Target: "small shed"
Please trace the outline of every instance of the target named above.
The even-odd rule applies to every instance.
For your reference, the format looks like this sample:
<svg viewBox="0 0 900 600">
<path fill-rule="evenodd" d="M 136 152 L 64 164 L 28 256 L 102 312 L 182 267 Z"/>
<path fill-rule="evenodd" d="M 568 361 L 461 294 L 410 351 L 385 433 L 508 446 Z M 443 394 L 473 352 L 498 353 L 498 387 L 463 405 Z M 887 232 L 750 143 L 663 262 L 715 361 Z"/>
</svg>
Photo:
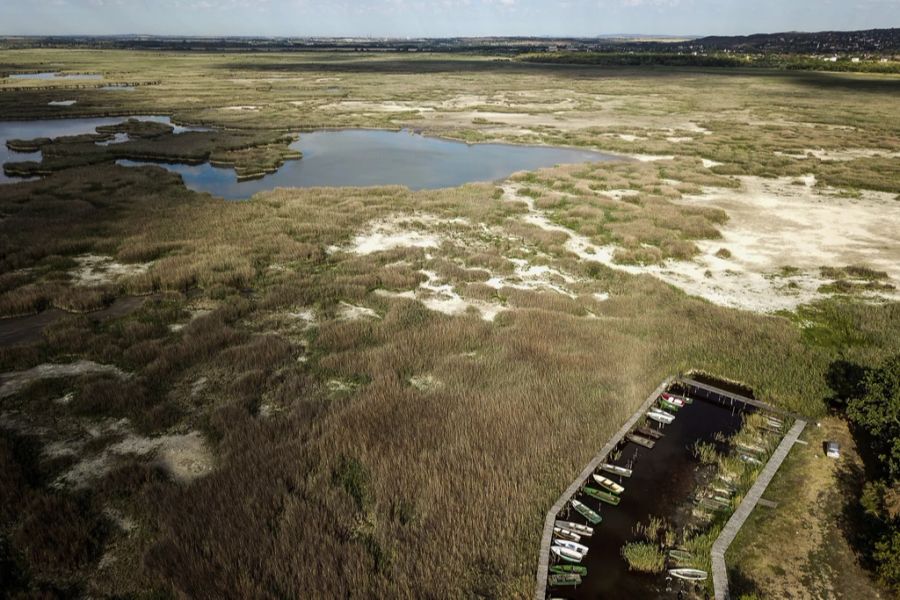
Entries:
<svg viewBox="0 0 900 600">
<path fill-rule="evenodd" d="M 830 458 L 836 459 L 840 458 L 840 448 L 838 443 L 834 441 L 828 441 L 825 445 L 826 455 Z"/>
</svg>

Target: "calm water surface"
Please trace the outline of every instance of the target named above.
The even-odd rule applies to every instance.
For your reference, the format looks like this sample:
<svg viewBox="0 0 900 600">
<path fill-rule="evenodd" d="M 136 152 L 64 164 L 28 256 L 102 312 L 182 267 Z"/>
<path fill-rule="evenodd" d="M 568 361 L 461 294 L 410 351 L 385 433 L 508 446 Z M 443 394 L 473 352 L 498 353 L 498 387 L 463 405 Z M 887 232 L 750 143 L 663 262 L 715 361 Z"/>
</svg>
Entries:
<svg viewBox="0 0 900 600">
<path fill-rule="evenodd" d="M 9 79 L 22 80 L 51 80 L 95 80 L 102 79 L 102 75 L 96 74 L 61 74 L 57 72 L 43 72 L 41 73 L 34 73 L 16 74 L 8 75 Z"/>
<path fill-rule="evenodd" d="M 27 140 L 44 137 L 50 138 L 91 133 L 95 133 L 98 126 L 118 124 L 130 118 L 165 123 L 173 126 L 175 134 L 200 129 L 173 125 L 169 116 L 137 116 L 130 117 L 53 119 L 30 121 L 0 121 L 0 166 L 7 162 L 41 161 L 42 157 L 41 152 L 29 153 L 20 153 L 9 150 L 6 145 L 6 141 L 10 139 L 20 139 Z M 5 176 L 0 167 L 0 184 L 23 181 L 19 178 L 12 178 Z M 115 141 L 125 141 L 120 135 Z"/>
<path fill-rule="evenodd" d="M 591 151 L 554 147 L 520 146 L 501 144 L 469 144 L 419 135 L 408 131 L 357 130 L 305 133 L 290 147 L 303 153 L 303 159 L 286 162 L 277 172 L 257 180 L 238 182 L 234 170 L 203 165 L 165 164 L 166 168 L 180 174 L 189 188 L 210 193 L 228 199 L 248 198 L 257 192 L 280 187 L 315 187 L 403 185 L 415 190 L 454 187 L 467 183 L 500 180 L 517 171 L 548 167 L 558 164 L 592 162 L 619 159 L 614 156 Z M 135 166 L 148 163 L 120 161 L 122 165 Z"/>
</svg>

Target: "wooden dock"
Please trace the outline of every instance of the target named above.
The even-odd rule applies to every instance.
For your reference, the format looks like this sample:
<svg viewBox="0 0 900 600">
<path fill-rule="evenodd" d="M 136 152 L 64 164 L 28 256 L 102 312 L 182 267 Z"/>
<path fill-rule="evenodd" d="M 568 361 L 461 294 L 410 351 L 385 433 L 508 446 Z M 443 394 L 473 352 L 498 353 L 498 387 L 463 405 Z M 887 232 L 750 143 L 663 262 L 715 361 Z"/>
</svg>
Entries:
<svg viewBox="0 0 900 600">
<path fill-rule="evenodd" d="M 599 467 L 602 462 L 606 462 L 606 457 L 643 416 L 649 408 L 675 379 L 671 377 L 664 380 L 609 441 L 604 446 L 560 497 L 547 513 L 540 547 L 535 594 L 535 600 L 546 600 L 547 592 L 547 581 L 550 557 L 550 550 L 554 524 L 558 514 L 569 500 L 578 493 L 581 486 Z"/>
<path fill-rule="evenodd" d="M 702 383 L 687 377 L 679 377 L 675 381 L 690 390 L 689 396 L 715 401 L 724 405 L 733 406 L 738 403 L 755 407 L 774 414 L 779 414 L 806 421 L 810 420 L 807 416 L 772 405 L 765 402 L 747 397 L 737 393 L 724 390 L 711 385 Z"/>
<path fill-rule="evenodd" d="M 715 600 L 725 600 L 729 599 L 727 571 L 725 556 L 726 551 L 757 504 L 761 502 L 761 497 L 791 449 L 806 426 L 806 421 L 802 419 L 797 419 L 792 427 L 776 449 L 749 491 L 737 509 L 727 523 L 712 547 L 712 563 Z"/>
</svg>

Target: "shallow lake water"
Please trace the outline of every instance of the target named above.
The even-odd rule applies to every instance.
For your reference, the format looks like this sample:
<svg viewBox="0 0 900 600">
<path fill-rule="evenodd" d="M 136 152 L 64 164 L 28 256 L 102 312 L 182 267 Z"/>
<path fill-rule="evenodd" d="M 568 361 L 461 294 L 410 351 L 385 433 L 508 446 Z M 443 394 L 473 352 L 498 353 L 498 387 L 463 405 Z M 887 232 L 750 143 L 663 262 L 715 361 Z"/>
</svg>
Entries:
<svg viewBox="0 0 900 600">
<path fill-rule="evenodd" d="M 95 80 L 102 79 L 102 75 L 96 74 L 61 74 L 57 72 L 43 72 L 39 73 L 32 73 L 14 74 L 7 76 L 11 79 L 27 80 L 31 79 L 42 80 Z"/>
<path fill-rule="evenodd" d="M 622 447 L 622 456 L 616 463 L 634 469 L 630 479 L 603 473 L 625 487 L 620 505 L 616 506 L 601 505 L 598 501 L 583 495 L 576 497 L 594 510 L 598 509 L 603 519 L 591 538 L 582 538 L 582 543 L 589 547 L 589 552 L 582 564 L 588 568 L 588 574 L 581 585 L 575 589 L 555 588 L 549 590 L 552 597 L 591 600 L 629 598 L 677 598 L 682 588 L 680 581 L 672 581 L 667 591 L 666 574 L 647 575 L 629 571 L 626 561 L 620 554 L 623 544 L 637 539 L 633 531 L 635 524 L 646 521 L 651 516 L 663 517 L 677 524 L 679 511 L 691 498 L 695 491 L 698 463 L 689 449 L 697 440 L 712 442 L 718 431 L 730 436 L 739 429 L 742 421 L 742 414 L 703 399 L 681 409 L 673 423 L 660 429 L 666 436 L 657 441 L 652 450 L 628 442 Z M 563 518 L 581 523 L 588 523 L 573 509 Z"/>
<path fill-rule="evenodd" d="M 280 187 L 315 187 L 403 185 L 415 190 L 454 187 L 467 183 L 502 180 L 517 171 L 550 167 L 557 164 L 591 162 L 620 159 L 615 156 L 591 151 L 567 148 L 497 144 L 471 144 L 424 136 L 407 131 L 363 130 L 339 130 L 303 134 L 290 148 L 303 152 L 303 159 L 287 161 L 277 172 L 255 180 L 238 182 L 234 169 L 213 167 L 207 163 L 201 165 L 167 164 L 161 165 L 181 175 L 187 187 L 228 199 L 248 198 L 257 192 Z M 118 161 L 124 166 L 137 166 L 150 163 Z"/>
<path fill-rule="evenodd" d="M 20 139 L 27 140 L 44 137 L 52 138 L 90 133 L 95 133 L 96 127 L 120 123 L 130 118 L 165 123 L 173 126 L 175 134 L 200 129 L 174 125 L 169 116 L 143 116 L 129 117 L 86 118 L 54 119 L 27 121 L 0 121 L 0 168 L 5 162 L 41 161 L 42 157 L 41 152 L 27 153 L 20 153 L 7 149 L 6 142 L 10 139 Z M 0 170 L 0 184 L 19 182 L 22 178 L 8 177 Z M 119 136 L 118 140 L 125 141 Z"/>
</svg>

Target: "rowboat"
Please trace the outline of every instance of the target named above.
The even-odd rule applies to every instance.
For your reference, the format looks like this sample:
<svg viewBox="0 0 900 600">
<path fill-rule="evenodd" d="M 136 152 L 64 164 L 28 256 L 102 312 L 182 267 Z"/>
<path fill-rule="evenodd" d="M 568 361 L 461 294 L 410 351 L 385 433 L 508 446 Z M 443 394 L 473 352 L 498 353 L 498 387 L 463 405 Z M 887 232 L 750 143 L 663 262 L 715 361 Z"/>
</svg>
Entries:
<svg viewBox="0 0 900 600">
<path fill-rule="evenodd" d="M 585 566 L 569 564 L 556 564 L 549 567 L 550 573 L 555 574 L 573 573 L 582 576 L 586 576 L 588 571 Z"/>
<path fill-rule="evenodd" d="M 620 504 L 621 498 L 617 495 L 594 488 L 587 486 L 583 488 L 583 492 L 587 495 L 600 501 L 614 506 Z"/>
<path fill-rule="evenodd" d="M 667 402 L 672 404 L 680 408 L 685 406 L 684 400 L 679 397 L 669 394 L 663 393 L 659 399 L 663 402 Z"/>
<path fill-rule="evenodd" d="M 708 576 L 707 572 L 698 569 L 684 568 L 678 568 L 676 569 L 670 569 L 668 572 L 671 576 L 690 581 L 702 581 L 706 580 Z"/>
<path fill-rule="evenodd" d="M 564 547 L 555 545 L 551 547 L 551 552 L 562 560 L 575 563 L 579 563 L 583 560 L 583 555 L 579 553 Z"/>
<path fill-rule="evenodd" d="M 631 477 L 632 473 L 631 469 L 608 463 L 603 463 L 600 465 L 600 469 L 608 473 L 619 475 L 625 477 Z"/>
<path fill-rule="evenodd" d="M 601 523 L 602 518 L 599 514 L 592 510 L 588 506 L 573 498 L 570 502 L 572 507 L 591 523 L 595 525 Z"/>
<path fill-rule="evenodd" d="M 748 444 L 741 442 L 736 445 L 743 450 L 754 453 L 764 454 L 766 451 L 765 449 L 757 445 Z"/>
<path fill-rule="evenodd" d="M 698 501 L 698 506 L 703 509 L 710 511 L 717 512 L 725 509 L 729 505 L 722 505 L 721 503 L 717 502 L 710 498 L 703 498 Z"/>
<path fill-rule="evenodd" d="M 678 405 L 661 398 L 660 397 L 659 403 L 662 408 L 663 409 L 670 412 L 676 412 L 682 407 Z"/>
<path fill-rule="evenodd" d="M 566 573 L 562 574 L 552 574 L 548 576 L 548 583 L 551 587 L 574 586 L 579 586 L 582 582 L 582 578 L 579 574 Z"/>
<path fill-rule="evenodd" d="M 594 531 L 592 527 L 574 522 L 559 520 L 555 520 L 555 526 L 578 534 L 582 536 L 589 537 L 593 535 Z"/>
<path fill-rule="evenodd" d="M 636 432 L 641 434 L 649 438 L 658 439 L 663 438 L 665 434 L 655 429 L 646 426 L 643 426 L 636 428 Z"/>
<path fill-rule="evenodd" d="M 750 456 L 746 454 L 741 454 L 739 459 L 749 464 L 760 465 L 764 464 L 760 460 L 754 457 Z"/>
<path fill-rule="evenodd" d="M 680 562 L 684 562 L 688 561 L 693 560 L 693 555 L 689 552 L 685 550 L 675 549 L 671 549 L 668 553 L 670 558 L 676 561 Z"/>
<path fill-rule="evenodd" d="M 558 527 L 554 527 L 553 532 L 557 538 L 564 539 L 576 542 L 580 542 L 581 536 L 578 534 L 566 529 Z"/>
<path fill-rule="evenodd" d="M 653 448 L 656 442 L 635 434 L 630 433 L 625 436 L 627 440 L 631 442 L 647 448 Z"/>
<path fill-rule="evenodd" d="M 673 394 L 667 392 L 662 394 L 662 397 L 668 400 L 676 399 L 680 400 L 685 404 L 692 404 L 694 400 L 691 398 L 683 395 L 679 395 Z"/>
<path fill-rule="evenodd" d="M 661 412 L 657 412 L 652 410 L 647 412 L 647 417 L 655 421 L 665 425 L 671 424 L 674 420 L 674 416 Z"/>
<path fill-rule="evenodd" d="M 616 494 L 620 494 L 625 491 L 625 487 L 607 478 L 597 474 L 593 474 L 594 481 L 604 489 L 612 493 Z"/>
<path fill-rule="evenodd" d="M 557 546 L 571 550 L 578 553 L 584 557 L 588 552 L 588 547 L 582 544 L 575 542 L 567 540 L 555 539 L 557 540 L 553 540 L 553 544 Z"/>
</svg>

